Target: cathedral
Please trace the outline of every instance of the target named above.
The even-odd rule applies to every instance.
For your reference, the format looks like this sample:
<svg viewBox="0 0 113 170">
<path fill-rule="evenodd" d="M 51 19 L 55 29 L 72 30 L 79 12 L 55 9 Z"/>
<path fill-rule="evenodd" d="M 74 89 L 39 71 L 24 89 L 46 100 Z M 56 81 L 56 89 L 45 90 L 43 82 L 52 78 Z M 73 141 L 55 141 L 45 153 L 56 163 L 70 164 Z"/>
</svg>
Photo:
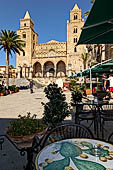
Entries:
<svg viewBox="0 0 113 170">
<path fill-rule="evenodd" d="M 16 65 L 18 69 L 18 78 L 24 77 L 25 78 L 42 78 L 44 79 L 50 77 L 54 78 L 70 76 L 73 74 L 71 73 L 76 73 L 80 71 L 83 67 L 83 61 L 81 55 L 81 54 L 85 52 L 86 48 L 85 45 L 81 45 L 77 46 L 76 45 L 81 33 L 81 28 L 83 27 L 84 23 L 84 19 L 82 19 L 82 12 L 80 8 L 79 8 L 77 4 L 75 4 L 73 8 L 70 12 L 70 18 L 67 22 L 67 41 L 65 42 L 61 42 L 54 40 L 52 40 L 46 43 L 43 43 L 39 44 L 38 41 L 38 35 L 34 30 L 34 23 L 31 18 L 28 11 L 26 13 L 23 19 L 20 19 L 20 27 L 17 31 L 17 35 L 18 34 L 20 39 L 25 41 L 25 43 L 24 52 L 20 52 L 20 55 L 17 54 L 17 61 Z"/>
</svg>

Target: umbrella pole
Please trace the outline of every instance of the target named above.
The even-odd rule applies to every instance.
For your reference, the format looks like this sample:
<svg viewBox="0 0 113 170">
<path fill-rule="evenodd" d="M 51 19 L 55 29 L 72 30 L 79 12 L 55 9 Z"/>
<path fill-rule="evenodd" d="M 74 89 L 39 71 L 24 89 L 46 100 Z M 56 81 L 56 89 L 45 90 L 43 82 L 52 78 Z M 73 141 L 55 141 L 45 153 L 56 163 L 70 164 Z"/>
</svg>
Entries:
<svg viewBox="0 0 113 170">
<path fill-rule="evenodd" d="M 91 70 L 91 66 L 90 69 L 90 84 L 91 94 L 92 96 L 92 77 Z"/>
</svg>

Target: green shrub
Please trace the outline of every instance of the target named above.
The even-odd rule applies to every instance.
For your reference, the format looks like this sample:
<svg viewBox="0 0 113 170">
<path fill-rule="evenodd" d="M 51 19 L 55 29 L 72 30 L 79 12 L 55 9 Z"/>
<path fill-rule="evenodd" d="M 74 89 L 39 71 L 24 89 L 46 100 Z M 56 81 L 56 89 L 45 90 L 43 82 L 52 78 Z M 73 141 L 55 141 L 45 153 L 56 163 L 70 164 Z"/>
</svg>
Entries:
<svg viewBox="0 0 113 170">
<path fill-rule="evenodd" d="M 42 131 L 43 129 L 47 127 L 48 126 L 45 126 L 42 122 L 37 120 L 36 117 L 36 115 L 31 116 L 31 115 L 30 111 L 26 116 L 20 116 L 22 115 L 17 116 L 20 117 L 16 120 L 10 121 L 10 126 L 8 132 L 11 136 L 23 136 L 32 134 Z"/>
<path fill-rule="evenodd" d="M 49 101 L 46 104 L 42 103 L 44 106 L 43 121 L 44 119 L 45 124 L 47 124 L 53 127 L 54 127 L 59 124 L 64 120 L 66 116 L 69 116 L 68 103 L 67 105 L 65 94 L 63 94 L 63 91 L 56 85 L 58 84 L 52 83 L 54 84 L 49 84 L 44 90 L 45 94 Z"/>
</svg>

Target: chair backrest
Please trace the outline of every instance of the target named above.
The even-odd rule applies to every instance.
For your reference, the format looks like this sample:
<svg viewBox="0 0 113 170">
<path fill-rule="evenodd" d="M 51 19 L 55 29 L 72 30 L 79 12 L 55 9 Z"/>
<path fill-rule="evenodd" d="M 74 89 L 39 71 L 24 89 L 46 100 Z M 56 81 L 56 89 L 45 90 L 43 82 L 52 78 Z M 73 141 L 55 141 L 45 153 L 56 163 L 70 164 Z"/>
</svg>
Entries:
<svg viewBox="0 0 113 170">
<path fill-rule="evenodd" d="M 112 143 L 113 145 L 113 131 L 108 137 L 107 142 Z"/>
<path fill-rule="evenodd" d="M 112 104 L 108 103 L 110 104 L 104 104 L 102 107 L 102 111 L 111 111 L 109 110 L 113 111 L 113 102 Z"/>
<path fill-rule="evenodd" d="M 65 124 L 58 126 L 55 128 L 54 128 L 50 131 L 46 133 L 43 139 L 42 146 L 42 148 L 47 145 L 54 142 L 66 139 L 77 138 L 93 138 L 92 132 L 84 126 L 83 125 L 75 124 Z"/>
</svg>

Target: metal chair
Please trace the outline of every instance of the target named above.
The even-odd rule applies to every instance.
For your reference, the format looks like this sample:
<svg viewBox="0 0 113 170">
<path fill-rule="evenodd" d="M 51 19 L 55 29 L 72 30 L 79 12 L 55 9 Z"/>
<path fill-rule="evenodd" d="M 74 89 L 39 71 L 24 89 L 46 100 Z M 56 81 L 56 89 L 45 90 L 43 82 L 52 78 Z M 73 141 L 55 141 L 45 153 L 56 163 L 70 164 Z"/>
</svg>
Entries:
<svg viewBox="0 0 113 170">
<path fill-rule="evenodd" d="M 111 143 L 112 145 L 113 143 L 113 131 L 108 137 L 107 142 Z"/>
<path fill-rule="evenodd" d="M 94 131 L 96 134 L 96 110 L 94 106 L 87 104 L 80 104 L 77 106 L 76 113 L 76 122 L 75 123 L 81 124 L 81 122 L 86 120 L 88 124 L 88 120 L 89 121 L 91 121 L 90 125 L 89 123 L 88 125 L 88 129 L 89 128 L 93 125 L 94 125 Z"/>
<path fill-rule="evenodd" d="M 47 145 L 54 142 L 66 139 L 77 138 L 93 138 L 93 135 L 91 131 L 84 126 L 83 125 L 75 124 L 64 124 L 59 126 L 58 126 L 54 128 L 45 134 L 45 135 L 42 142 L 41 147 L 42 148 L 46 145 Z"/>
<path fill-rule="evenodd" d="M 113 104 L 106 104 L 108 105 L 103 105 L 101 110 L 100 113 L 101 124 L 102 134 L 102 140 L 104 137 L 104 131 L 106 131 L 105 126 L 105 122 L 109 121 L 113 121 Z"/>
</svg>

